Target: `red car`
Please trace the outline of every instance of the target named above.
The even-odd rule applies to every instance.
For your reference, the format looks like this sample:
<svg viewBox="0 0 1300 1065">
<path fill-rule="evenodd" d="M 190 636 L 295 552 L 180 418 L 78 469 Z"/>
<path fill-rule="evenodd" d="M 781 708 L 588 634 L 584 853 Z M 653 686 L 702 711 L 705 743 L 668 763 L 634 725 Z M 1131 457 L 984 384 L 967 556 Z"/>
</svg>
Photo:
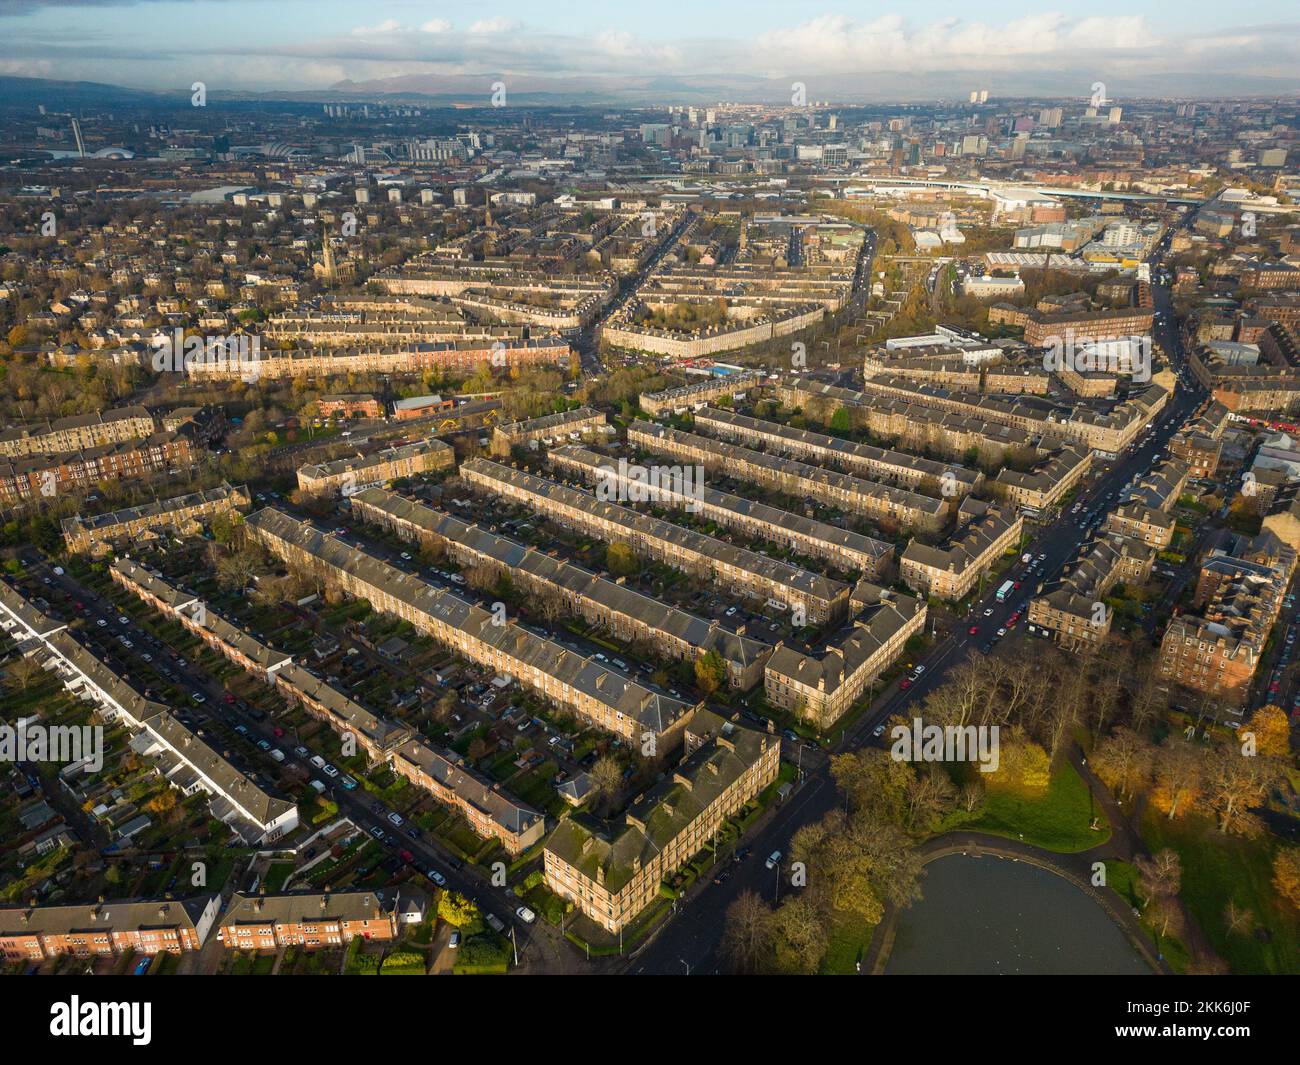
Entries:
<svg viewBox="0 0 1300 1065">
<path fill-rule="evenodd" d="M 226 693 L 223 698 L 226 704 L 232 704 L 236 701 L 234 695 L 230 693 Z"/>
<path fill-rule="evenodd" d="M 968 631 L 970 635 L 978 635 L 978 626 L 972 624 Z"/>
<path fill-rule="evenodd" d="M 401 859 L 408 864 L 414 863 L 414 855 L 408 850 L 401 850 L 400 855 Z"/>
<path fill-rule="evenodd" d="M 278 738 L 284 737 L 284 730 L 279 727 L 274 727 L 273 730 L 274 735 Z"/>
<path fill-rule="evenodd" d="M 912 682 L 908 677 L 899 682 L 899 690 L 906 690 L 910 688 L 912 684 Z"/>
</svg>

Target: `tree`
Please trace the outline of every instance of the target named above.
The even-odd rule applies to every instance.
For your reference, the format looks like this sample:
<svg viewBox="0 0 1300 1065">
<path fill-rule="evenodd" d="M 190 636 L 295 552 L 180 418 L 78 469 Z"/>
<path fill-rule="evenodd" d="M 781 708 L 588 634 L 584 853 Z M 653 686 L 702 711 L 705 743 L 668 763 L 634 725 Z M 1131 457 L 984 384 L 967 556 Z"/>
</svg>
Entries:
<svg viewBox="0 0 1300 1065">
<path fill-rule="evenodd" d="M 968 814 L 974 814 L 982 809 L 986 800 L 986 787 L 981 779 L 971 779 L 964 783 L 960 789 L 959 802 L 959 807 Z"/>
<path fill-rule="evenodd" d="M 709 650 L 695 659 L 695 674 L 697 686 L 708 696 L 712 696 L 727 683 L 727 669 L 725 661 L 716 650 Z"/>
<path fill-rule="evenodd" d="M 479 910 L 476 903 L 455 891 L 444 891 L 441 895 L 438 902 L 438 916 L 453 926 L 459 928 L 475 923 L 479 918 Z"/>
<path fill-rule="evenodd" d="M 1195 804 L 1201 790 L 1201 781 L 1203 769 L 1201 753 L 1188 742 L 1172 735 L 1155 751 L 1155 785 L 1151 798 L 1152 804 L 1172 820 Z"/>
<path fill-rule="evenodd" d="M 477 562 L 464 571 L 464 576 L 469 585 L 477 590 L 487 592 L 494 589 L 502 572 L 497 566 L 487 562 Z"/>
<path fill-rule="evenodd" d="M 801 895 L 789 897 L 777 910 L 772 918 L 775 958 L 778 969 L 783 973 L 810 974 L 816 970 L 826 952 L 827 938 L 820 914 L 809 899 Z"/>
<path fill-rule="evenodd" d="M 22 691 L 27 691 L 33 682 L 44 672 L 39 664 L 34 658 L 26 657 L 20 657 L 9 664 L 7 671 L 9 675 Z"/>
<path fill-rule="evenodd" d="M 446 691 L 439 698 L 435 704 L 432 713 L 435 721 L 444 724 L 450 720 L 458 705 L 459 699 L 454 691 Z"/>
<path fill-rule="evenodd" d="M 1025 793 L 1045 792 L 1050 782 L 1051 764 L 1048 754 L 1041 745 L 1021 737 L 1001 743 L 1001 764 L 994 776 L 1000 785 Z"/>
<path fill-rule="evenodd" d="M 226 591 L 243 590 L 264 570 L 259 553 L 251 550 L 240 550 L 221 557 L 216 564 L 216 577 L 219 587 Z"/>
<path fill-rule="evenodd" d="M 1285 900 L 1296 910 L 1300 910 L 1300 846 L 1285 846 L 1279 848 L 1273 859 L 1273 885 L 1281 898 Z"/>
<path fill-rule="evenodd" d="M 222 545 L 226 545 L 232 541 L 238 528 L 242 523 L 242 518 L 224 513 L 219 513 L 213 516 L 209 524 L 215 542 Z"/>
<path fill-rule="evenodd" d="M 1203 802 L 1215 815 L 1221 833 L 1256 837 L 1263 829 L 1263 823 L 1251 810 L 1263 805 L 1278 776 L 1276 763 L 1271 759 L 1256 755 L 1243 754 L 1235 745 L 1230 744 L 1213 751 L 1206 761 L 1203 774 Z"/>
<path fill-rule="evenodd" d="M 1164 848 L 1149 858 L 1145 856 L 1138 856 L 1134 863 L 1138 872 L 1137 891 L 1145 902 L 1145 915 L 1160 936 L 1166 936 L 1178 932 L 1182 925 L 1182 909 L 1177 899 L 1181 881 L 1181 861 L 1178 854 L 1170 848 Z"/>
<path fill-rule="evenodd" d="M 1144 729 L 1148 721 L 1158 717 L 1168 709 L 1168 693 L 1161 690 L 1161 681 L 1152 656 L 1141 662 L 1135 663 L 1135 670 L 1138 678 L 1130 696 L 1130 721 L 1132 728 L 1141 733 Z"/>
<path fill-rule="evenodd" d="M 897 824 L 901 823 L 908 786 L 914 774 L 909 762 L 894 759 L 887 751 L 876 748 L 865 748 L 852 753 L 834 755 L 831 759 L 831 772 L 838 789 L 844 794 L 851 811 L 871 810 L 887 821 Z"/>
<path fill-rule="evenodd" d="M 957 807 L 957 791 L 948 775 L 936 765 L 931 764 L 927 770 L 916 773 L 906 789 L 906 826 L 911 832 L 928 834 L 936 830 L 943 818 Z"/>
<path fill-rule="evenodd" d="M 606 547 L 606 567 L 614 576 L 628 576 L 636 573 L 639 569 L 639 561 L 635 553 L 629 545 L 622 541 L 615 540 Z"/>
<path fill-rule="evenodd" d="M 1229 934 L 1235 935 L 1248 936 L 1252 935 L 1257 924 L 1256 917 L 1252 911 L 1244 907 L 1238 906 L 1235 901 L 1230 900 L 1224 907 L 1223 916 L 1224 924 Z"/>
<path fill-rule="evenodd" d="M 623 772 L 618 760 L 609 755 L 603 755 L 594 762 L 589 774 L 593 798 L 599 801 L 610 801 L 618 794 L 622 784 Z"/>
<path fill-rule="evenodd" d="M 1138 856 L 1134 863 L 1138 871 L 1137 890 L 1143 898 L 1149 900 L 1164 896 L 1176 896 L 1180 888 L 1181 880 L 1181 860 L 1178 854 L 1170 848 L 1164 848 L 1149 858 L 1145 856 Z"/>
<path fill-rule="evenodd" d="M 1154 749 L 1142 736 L 1129 728 L 1117 727 L 1113 734 L 1102 739 L 1092 753 L 1091 764 L 1095 774 L 1121 799 L 1129 798 L 1149 785 L 1154 757 Z"/>
<path fill-rule="evenodd" d="M 771 958 L 773 951 L 774 922 L 771 908 L 752 889 L 741 893 L 730 905 L 726 911 L 720 949 L 732 970 L 739 974 L 756 974 L 762 972 Z"/>
<path fill-rule="evenodd" d="M 1249 720 L 1247 729 L 1240 735 L 1253 734 L 1256 753 L 1260 756 L 1287 758 L 1290 753 L 1290 726 L 1286 712 L 1278 706 L 1270 704 L 1256 710 Z"/>
</svg>

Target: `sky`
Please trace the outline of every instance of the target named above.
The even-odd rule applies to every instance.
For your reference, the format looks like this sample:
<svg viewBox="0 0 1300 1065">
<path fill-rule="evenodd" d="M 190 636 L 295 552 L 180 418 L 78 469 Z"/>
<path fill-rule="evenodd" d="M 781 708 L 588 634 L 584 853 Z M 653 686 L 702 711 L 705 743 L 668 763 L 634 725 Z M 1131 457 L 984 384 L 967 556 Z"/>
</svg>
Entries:
<svg viewBox="0 0 1300 1065">
<path fill-rule="evenodd" d="M 343 83 L 384 84 L 386 79 L 415 78 L 406 88 L 504 76 L 527 88 L 578 81 L 606 86 L 625 78 L 710 77 L 804 81 L 810 98 L 842 96 L 847 85 L 878 95 L 895 86 L 900 97 L 984 87 L 1013 94 L 1073 87 L 1086 97 L 1092 79 L 1105 79 L 1138 92 L 1165 84 L 1180 94 L 1203 82 L 1203 92 L 1294 91 L 1300 84 L 1300 7 L 1292 0 L 1267 0 L 1230 4 L 1200 0 L 1093 0 L 1038 7 L 992 0 L 977 4 L 927 0 L 839 3 L 814 0 L 681 0 L 577 2 L 558 0 L 482 0 L 476 3 L 425 3 L 403 0 L 0 0 L 0 74 L 91 81 L 188 93 L 191 82 L 202 79 L 210 93 L 325 90 Z"/>
</svg>

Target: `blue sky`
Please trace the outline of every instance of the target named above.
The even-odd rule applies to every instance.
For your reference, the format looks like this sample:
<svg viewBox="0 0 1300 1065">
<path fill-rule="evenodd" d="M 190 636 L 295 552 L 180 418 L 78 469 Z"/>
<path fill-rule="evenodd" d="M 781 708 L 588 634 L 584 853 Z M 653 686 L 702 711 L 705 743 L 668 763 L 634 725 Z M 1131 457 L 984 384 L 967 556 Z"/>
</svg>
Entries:
<svg viewBox="0 0 1300 1065">
<path fill-rule="evenodd" d="M 1197 0 L 1157 0 L 1140 5 L 1111 0 L 1056 4 L 1039 8 L 1004 2 L 837 3 L 814 0 L 571 2 L 497 0 L 475 3 L 418 3 L 411 0 L 277 0 L 265 4 L 248 0 L 97 0 L 0 0 L 0 73 L 93 80 L 155 88 L 175 87 L 198 78 L 232 89 L 322 89 L 347 79 L 363 83 L 404 76 L 469 77 L 486 72 L 511 74 L 521 78 L 614 78 L 627 75 L 711 73 L 776 79 L 889 71 L 935 78 L 966 70 L 1019 85 L 1038 76 L 1047 84 L 1064 69 L 1097 76 L 1148 78 L 1167 71 L 1203 74 L 1211 93 L 1216 75 L 1295 79 L 1300 68 L 1300 15 L 1293 0 L 1228 5 Z"/>
</svg>

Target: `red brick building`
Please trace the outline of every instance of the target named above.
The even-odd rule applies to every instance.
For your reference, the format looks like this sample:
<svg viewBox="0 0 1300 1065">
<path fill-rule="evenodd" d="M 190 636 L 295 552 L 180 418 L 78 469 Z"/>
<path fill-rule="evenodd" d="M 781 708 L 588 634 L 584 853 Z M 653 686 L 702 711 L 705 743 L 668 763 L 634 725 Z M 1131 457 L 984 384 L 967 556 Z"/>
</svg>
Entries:
<svg viewBox="0 0 1300 1065">
<path fill-rule="evenodd" d="M 90 905 L 42 906 L 0 910 L 0 953 L 6 960 L 43 960 L 61 955 L 81 957 L 119 954 L 129 949 L 141 954 L 176 953 L 201 949 L 213 925 L 220 907 L 220 896 L 216 894 L 185 899 L 102 901 Z"/>
<path fill-rule="evenodd" d="M 227 949 L 250 950 L 272 950 L 291 945 L 314 949 L 346 945 L 351 939 L 390 940 L 397 937 L 397 923 L 394 909 L 374 891 L 264 895 L 234 894 L 218 930 L 218 938 Z"/>
</svg>

